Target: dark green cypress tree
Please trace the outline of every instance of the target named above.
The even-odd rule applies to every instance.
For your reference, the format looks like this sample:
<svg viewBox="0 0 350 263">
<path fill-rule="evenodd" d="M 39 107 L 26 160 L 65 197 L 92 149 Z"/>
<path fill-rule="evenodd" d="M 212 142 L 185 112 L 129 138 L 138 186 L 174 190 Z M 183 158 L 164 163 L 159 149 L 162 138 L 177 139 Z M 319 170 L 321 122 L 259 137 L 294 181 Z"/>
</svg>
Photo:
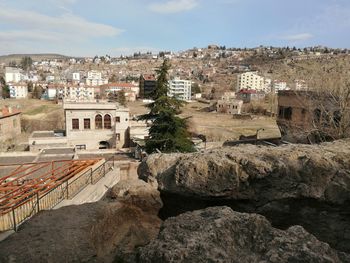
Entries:
<svg viewBox="0 0 350 263">
<path fill-rule="evenodd" d="M 186 119 L 183 119 L 177 116 L 180 112 L 181 107 L 183 106 L 183 102 L 173 97 L 167 97 L 168 85 L 168 71 L 170 67 L 169 61 L 165 59 L 161 67 L 157 71 L 157 81 L 156 88 L 152 95 L 154 101 L 146 106 L 150 109 L 149 114 L 142 115 L 140 119 L 152 122 L 151 123 L 151 127 L 149 131 L 149 137 L 146 141 L 146 152 L 151 153 L 156 152 L 157 149 L 164 153 L 175 152 L 191 152 L 195 150 L 192 142 L 189 138 L 189 134 L 187 130 L 187 124 Z"/>
</svg>

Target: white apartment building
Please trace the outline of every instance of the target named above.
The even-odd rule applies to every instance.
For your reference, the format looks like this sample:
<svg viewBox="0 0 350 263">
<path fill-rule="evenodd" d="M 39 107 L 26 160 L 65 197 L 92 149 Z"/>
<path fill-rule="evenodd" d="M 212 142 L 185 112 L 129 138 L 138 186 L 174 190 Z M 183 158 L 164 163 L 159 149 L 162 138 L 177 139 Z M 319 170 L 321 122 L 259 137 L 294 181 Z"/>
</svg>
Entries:
<svg viewBox="0 0 350 263">
<path fill-rule="evenodd" d="M 94 87 L 90 86 L 71 84 L 51 84 L 53 85 L 49 85 L 47 89 L 47 93 L 48 99 L 53 99 L 57 98 L 62 99 L 66 101 L 77 101 L 75 102 L 84 101 L 93 101 L 95 98 L 95 91 Z"/>
<path fill-rule="evenodd" d="M 10 83 L 10 82 L 14 83 L 18 83 L 18 82 L 22 81 L 23 77 L 22 72 L 21 74 L 21 69 L 17 68 L 10 67 L 6 67 L 5 70 L 5 79 L 6 83 Z"/>
<path fill-rule="evenodd" d="M 237 90 L 248 89 L 250 89 L 258 91 L 270 92 L 271 90 L 271 80 L 258 75 L 257 72 L 245 72 L 247 73 L 243 73 L 238 76 L 237 85 Z"/>
<path fill-rule="evenodd" d="M 27 98 L 28 94 L 28 88 L 26 83 L 8 83 L 10 94 L 10 98 L 20 99 L 25 98 Z"/>
<path fill-rule="evenodd" d="M 177 98 L 180 100 L 187 101 L 191 100 L 191 81 L 185 80 L 181 80 L 181 79 L 177 77 L 172 80 L 169 80 L 168 85 L 169 83 L 168 92 L 168 96 Z"/>
<path fill-rule="evenodd" d="M 86 79 L 86 85 L 91 86 L 96 86 L 103 85 L 108 83 L 108 79 L 103 79 L 102 76 L 101 72 L 93 70 L 88 72 L 88 75 Z"/>
</svg>

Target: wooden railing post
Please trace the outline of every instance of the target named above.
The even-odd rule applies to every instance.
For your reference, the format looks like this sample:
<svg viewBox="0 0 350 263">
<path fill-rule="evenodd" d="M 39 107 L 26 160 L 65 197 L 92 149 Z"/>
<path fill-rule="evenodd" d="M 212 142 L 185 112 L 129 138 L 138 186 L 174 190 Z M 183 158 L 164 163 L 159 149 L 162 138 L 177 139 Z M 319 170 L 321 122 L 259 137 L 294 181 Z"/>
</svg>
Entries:
<svg viewBox="0 0 350 263">
<path fill-rule="evenodd" d="M 17 232 L 17 227 L 15 213 L 14 208 L 12 208 L 13 222 L 14 227 L 14 231 Z"/>
<path fill-rule="evenodd" d="M 37 199 L 36 197 L 37 201 L 37 212 L 41 211 L 40 210 L 39 201 L 40 201 L 39 197 L 39 193 L 37 191 L 36 195 Z"/>
<path fill-rule="evenodd" d="M 69 189 L 68 179 L 66 182 L 66 199 L 69 199 L 69 190 L 68 187 Z"/>
<path fill-rule="evenodd" d="M 90 169 L 90 176 L 91 184 L 93 184 L 93 171 L 91 167 Z"/>
</svg>

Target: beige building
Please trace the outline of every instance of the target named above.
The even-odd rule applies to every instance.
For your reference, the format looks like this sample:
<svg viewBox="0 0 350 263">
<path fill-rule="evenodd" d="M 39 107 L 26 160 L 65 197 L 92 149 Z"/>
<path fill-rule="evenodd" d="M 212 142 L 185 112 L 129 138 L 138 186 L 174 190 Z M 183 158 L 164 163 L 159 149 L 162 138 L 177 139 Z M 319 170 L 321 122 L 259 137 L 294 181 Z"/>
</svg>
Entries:
<svg viewBox="0 0 350 263">
<path fill-rule="evenodd" d="M 95 91 L 94 87 L 90 86 L 87 86 L 79 84 L 50 84 L 47 88 L 47 95 L 48 99 L 53 99 L 57 98 L 72 101 L 94 101 L 95 97 Z"/>
<path fill-rule="evenodd" d="M 243 106 L 243 102 L 242 100 L 230 99 L 221 99 L 223 100 L 219 100 L 217 104 L 217 111 L 218 113 L 237 114 L 241 114 L 242 104 Z"/>
<path fill-rule="evenodd" d="M 96 86 L 103 85 L 108 83 L 108 79 L 103 79 L 102 77 L 102 73 L 98 71 L 92 70 L 93 71 L 89 71 L 86 80 L 86 85 L 91 86 Z"/>
<path fill-rule="evenodd" d="M 239 75 L 238 78 L 237 86 L 237 90 L 251 90 L 262 91 L 267 93 L 271 91 L 271 80 L 258 75 L 257 72 L 247 72 Z"/>
<path fill-rule="evenodd" d="M 6 141 L 6 140 L 14 138 L 19 135 L 21 134 L 21 133 L 20 112 L 13 111 L 12 108 L 10 108 L 4 107 L 0 112 L 0 142 Z"/>
<path fill-rule="evenodd" d="M 66 135 L 68 146 L 72 146 L 78 149 L 96 149 L 115 148 L 119 149 L 129 146 L 129 109 L 120 107 L 118 104 L 105 102 L 78 102 L 76 103 L 64 102 L 63 106 L 64 110 L 66 127 Z"/>
</svg>

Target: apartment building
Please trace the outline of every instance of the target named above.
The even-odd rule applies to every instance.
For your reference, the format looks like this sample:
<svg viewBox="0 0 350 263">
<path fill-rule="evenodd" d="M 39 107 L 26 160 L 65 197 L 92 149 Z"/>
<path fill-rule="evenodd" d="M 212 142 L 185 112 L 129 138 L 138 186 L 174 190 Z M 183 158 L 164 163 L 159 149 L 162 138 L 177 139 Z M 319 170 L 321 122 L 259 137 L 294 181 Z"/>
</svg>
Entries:
<svg viewBox="0 0 350 263">
<path fill-rule="evenodd" d="M 191 100 L 191 81 L 185 80 L 181 80 L 180 78 L 176 77 L 168 82 L 169 85 L 168 90 L 168 96 L 177 98 L 180 100 L 187 101 Z"/>
<path fill-rule="evenodd" d="M 237 85 L 237 90 L 244 90 L 248 89 L 251 90 L 262 91 L 267 93 L 271 91 L 271 80 L 258 75 L 257 72 L 245 72 L 247 73 L 243 73 L 238 76 Z"/>
<path fill-rule="evenodd" d="M 50 84 L 47 88 L 47 92 L 46 94 L 48 99 L 52 100 L 58 98 L 56 99 L 60 99 L 70 101 L 93 101 L 95 98 L 95 91 L 94 87 L 90 86 L 87 86 L 79 84 Z"/>
<path fill-rule="evenodd" d="M 102 72 L 93 70 L 88 72 L 86 80 L 86 85 L 91 86 L 96 86 L 103 85 L 108 83 L 108 79 L 106 79 L 102 78 Z"/>
<path fill-rule="evenodd" d="M 5 79 L 6 83 L 17 83 L 22 81 L 23 77 L 22 72 L 21 74 L 21 69 L 12 67 L 6 67 L 5 70 Z"/>
<path fill-rule="evenodd" d="M 26 83 L 8 83 L 9 88 L 10 92 L 10 98 L 19 99 L 27 98 L 28 94 L 28 88 Z"/>
<path fill-rule="evenodd" d="M 140 88 L 140 97 L 145 99 L 149 99 L 156 88 L 156 84 L 157 82 L 154 74 L 144 74 L 140 76 L 139 86 Z"/>
</svg>

